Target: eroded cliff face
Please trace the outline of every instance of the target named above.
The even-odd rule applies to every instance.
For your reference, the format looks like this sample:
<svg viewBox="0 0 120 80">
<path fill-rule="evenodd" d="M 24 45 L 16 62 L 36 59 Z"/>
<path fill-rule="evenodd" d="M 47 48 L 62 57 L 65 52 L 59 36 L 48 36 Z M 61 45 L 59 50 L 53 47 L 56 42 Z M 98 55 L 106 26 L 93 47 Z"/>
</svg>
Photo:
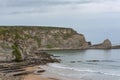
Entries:
<svg viewBox="0 0 120 80">
<path fill-rule="evenodd" d="M 65 28 L 49 27 L 44 27 L 36 26 L 38 27 L 33 26 L 32 28 L 32 26 L 28 27 L 22 26 L 12 27 L 14 26 L 10 27 L 11 26 L 7 27 L 0 27 L 0 47 L 3 48 L 11 48 L 12 44 L 14 43 L 14 39 L 17 34 L 19 41 L 19 45 L 25 49 L 27 49 L 25 50 L 29 52 L 32 51 L 40 49 L 38 50 L 43 50 L 60 49 L 84 49 L 88 47 L 88 44 L 85 39 L 84 35 L 80 34 L 77 33 L 77 32 L 70 28 Z"/>
</svg>

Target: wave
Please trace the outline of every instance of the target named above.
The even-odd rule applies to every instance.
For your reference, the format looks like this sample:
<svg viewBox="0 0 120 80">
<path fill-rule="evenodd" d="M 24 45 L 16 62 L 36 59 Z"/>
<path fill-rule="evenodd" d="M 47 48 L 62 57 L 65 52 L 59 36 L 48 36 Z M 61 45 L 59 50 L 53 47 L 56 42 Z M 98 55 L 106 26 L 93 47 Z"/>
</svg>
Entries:
<svg viewBox="0 0 120 80">
<path fill-rule="evenodd" d="M 69 67 L 69 66 L 57 63 L 53 63 L 48 65 L 51 67 L 58 68 L 60 69 L 71 70 L 71 72 L 74 71 L 82 72 L 93 73 L 102 74 L 112 76 L 119 76 L 120 78 L 120 73 L 118 72 L 107 71 L 107 72 L 104 71 L 94 70 L 86 68 L 78 69 L 80 68 Z"/>
<path fill-rule="evenodd" d="M 62 69 L 74 70 L 75 71 L 84 71 L 93 72 L 93 71 L 89 69 L 86 69 L 82 70 L 84 69 L 81 70 L 76 68 L 70 67 L 69 67 L 65 65 L 54 63 L 55 64 L 50 64 L 49 66 Z"/>
</svg>

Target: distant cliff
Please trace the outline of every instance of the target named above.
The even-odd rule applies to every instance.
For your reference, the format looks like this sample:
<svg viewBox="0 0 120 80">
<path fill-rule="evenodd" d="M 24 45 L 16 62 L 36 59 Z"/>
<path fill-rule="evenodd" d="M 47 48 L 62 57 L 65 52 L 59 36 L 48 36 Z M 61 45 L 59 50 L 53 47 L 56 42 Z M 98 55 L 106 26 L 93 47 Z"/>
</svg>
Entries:
<svg viewBox="0 0 120 80">
<path fill-rule="evenodd" d="M 65 28 L 53 27 L 31 26 L 1 26 L 0 29 L 0 45 L 1 49 L 4 48 L 10 49 L 14 42 L 15 38 L 16 35 L 19 41 L 19 43 L 24 50 L 25 48 L 28 52 L 36 50 L 44 50 L 61 49 L 84 49 L 88 47 L 88 43 L 85 39 L 84 35 L 78 33 L 71 28 Z"/>
</svg>

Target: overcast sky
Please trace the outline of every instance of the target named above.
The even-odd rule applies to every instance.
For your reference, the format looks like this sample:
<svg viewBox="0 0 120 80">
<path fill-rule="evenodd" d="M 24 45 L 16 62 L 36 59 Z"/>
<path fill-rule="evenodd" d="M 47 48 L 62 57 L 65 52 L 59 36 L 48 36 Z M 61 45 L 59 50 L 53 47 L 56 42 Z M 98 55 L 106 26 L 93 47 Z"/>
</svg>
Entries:
<svg viewBox="0 0 120 80">
<path fill-rule="evenodd" d="M 113 36 L 119 34 L 120 26 L 120 0 L 0 0 L 0 25 L 43 25 L 56 26 L 69 27 L 73 28 L 79 32 L 80 32 L 86 35 L 88 40 L 91 40 L 96 37 L 98 38 L 98 42 L 105 38 L 117 38 Z M 96 33 L 102 35 L 97 36 L 96 35 L 95 37 Z M 120 40 L 120 39 L 118 39 L 118 43 Z M 100 37 L 102 38 L 99 38 Z"/>
</svg>

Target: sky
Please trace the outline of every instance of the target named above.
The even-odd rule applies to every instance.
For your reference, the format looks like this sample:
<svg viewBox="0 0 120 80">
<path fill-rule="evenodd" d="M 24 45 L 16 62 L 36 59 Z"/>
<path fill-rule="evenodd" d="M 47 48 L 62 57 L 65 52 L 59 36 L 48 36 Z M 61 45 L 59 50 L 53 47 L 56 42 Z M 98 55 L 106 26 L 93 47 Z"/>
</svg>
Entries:
<svg viewBox="0 0 120 80">
<path fill-rule="evenodd" d="M 65 27 L 69 27 L 74 29 L 79 33 L 81 33 L 85 35 L 87 41 L 91 41 L 93 43 L 98 43 L 103 41 L 104 39 L 109 38 L 112 42 L 114 44 L 120 44 L 119 29 L 120 31 L 120 0 L 0 0 L 0 25 L 29 25 L 52 26 Z"/>
</svg>

